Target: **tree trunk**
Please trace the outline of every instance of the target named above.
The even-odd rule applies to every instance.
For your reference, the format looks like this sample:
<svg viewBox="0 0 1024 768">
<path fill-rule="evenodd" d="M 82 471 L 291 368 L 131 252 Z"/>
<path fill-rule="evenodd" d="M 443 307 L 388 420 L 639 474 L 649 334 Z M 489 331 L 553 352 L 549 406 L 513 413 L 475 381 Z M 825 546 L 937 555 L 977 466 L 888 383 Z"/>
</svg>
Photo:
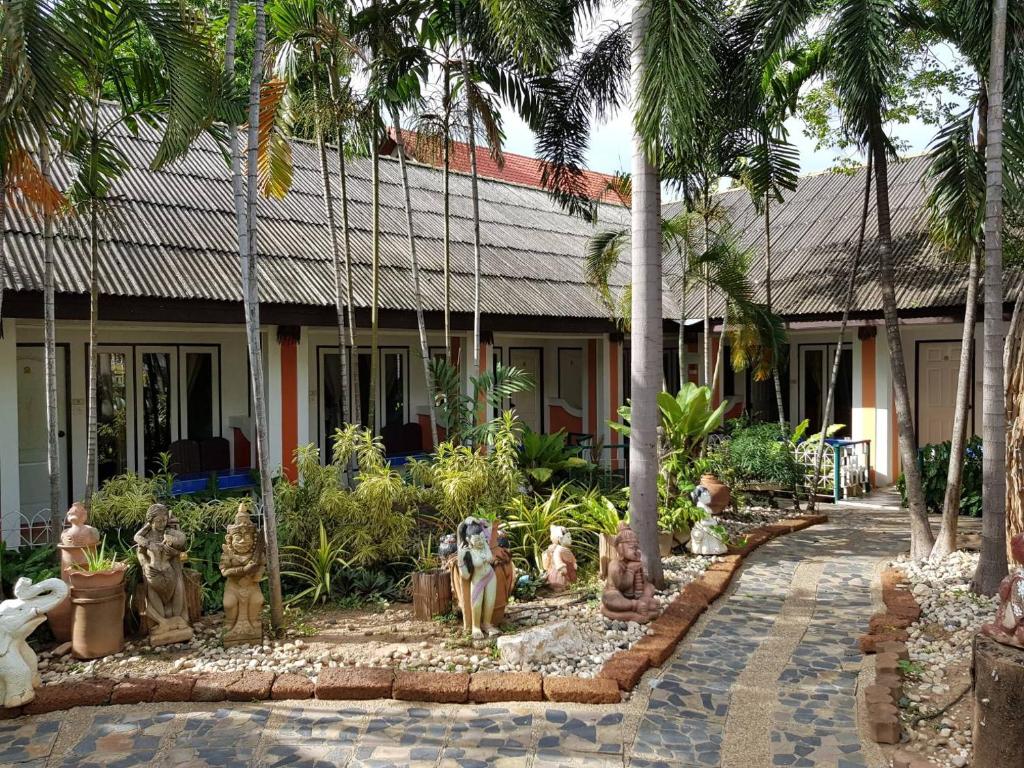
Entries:
<svg viewBox="0 0 1024 768">
<path fill-rule="evenodd" d="M 474 277 L 473 311 L 474 325 L 472 350 L 473 356 L 473 373 L 478 378 L 482 372 L 482 362 L 480 358 L 481 330 L 480 298 L 481 292 L 481 247 L 479 201 L 474 112 L 469 94 L 470 70 L 463 39 L 460 5 L 457 1 L 453 6 L 455 16 L 457 37 L 461 48 L 461 68 L 464 82 L 463 86 L 466 102 L 468 135 L 467 140 L 471 174 L 471 192 L 473 219 Z"/>
<path fill-rule="evenodd" d="M 59 426 L 57 397 L 54 258 L 53 211 L 44 211 L 44 337 L 45 397 L 47 421 L 47 459 L 50 520 L 49 541 L 55 544 L 60 538 L 64 515 L 60 507 L 60 490 L 61 472 L 59 452 Z M 48 138 L 44 135 L 40 144 L 40 168 L 43 178 L 48 181 L 50 177 L 50 150 Z"/>
<path fill-rule="evenodd" d="M 2 315 L 4 293 L 7 276 L 6 253 L 6 222 L 7 202 L 6 179 L 5 169 L 0 166 L 0 324 L 2 324 L 3 314 Z"/>
<path fill-rule="evenodd" d="M 703 328 L 704 332 L 703 345 L 704 369 L 704 380 L 706 386 L 711 387 L 712 358 L 711 349 L 711 334 L 710 299 L 711 292 L 708 271 L 709 267 L 705 266 L 705 274 L 703 290 L 704 292 L 704 317 Z"/>
<path fill-rule="evenodd" d="M 943 506 L 941 526 L 930 559 L 938 560 L 952 552 L 957 548 L 957 535 L 962 487 L 963 459 L 967 437 L 968 404 L 972 387 L 973 345 L 977 311 L 979 264 L 979 254 L 973 254 L 970 260 L 966 303 L 958 375 L 954 417 L 951 439 L 950 457 Z"/>
<path fill-rule="evenodd" d="M 346 334 L 346 312 L 342 257 L 339 244 L 332 188 L 328 164 L 328 158 L 324 127 L 318 111 L 316 123 L 316 140 L 319 156 L 323 201 L 331 240 L 335 295 L 336 322 L 338 335 L 340 390 L 344 416 L 351 419 L 348 397 L 349 369 L 348 340 Z M 314 103 L 318 103 L 318 81 L 319 59 L 314 50 L 314 67 L 312 75 L 312 85 L 314 97 Z M 331 461 L 331 450 L 326 448 L 326 461 Z M 329 441 L 331 436 L 325 434 L 325 438 Z"/>
<path fill-rule="evenodd" d="M 86 478 L 84 502 L 87 508 L 91 508 L 91 500 L 96 489 L 98 454 L 98 437 L 97 368 L 98 362 L 97 335 L 99 293 L 98 288 L 98 201 L 94 197 L 90 202 L 90 262 L 89 270 L 90 292 L 88 363 L 87 391 L 86 395 L 87 411 Z M 99 91 L 92 105 L 92 120 L 90 140 L 92 158 L 97 159 L 99 151 L 98 140 Z"/>
<path fill-rule="evenodd" d="M 866 170 L 866 177 L 861 219 L 856 249 L 851 256 L 846 293 L 844 299 L 844 309 L 838 334 L 837 343 L 822 419 L 821 437 L 816 448 L 812 472 L 812 482 L 808 496 L 808 511 L 814 511 L 816 496 L 821 479 L 821 466 L 825 445 L 825 439 L 830 425 L 829 421 L 833 406 L 846 330 L 855 298 L 856 286 L 856 278 L 863 246 L 869 209 L 873 164 L 873 156 L 869 155 Z"/>
<path fill-rule="evenodd" d="M 723 319 L 720 334 L 720 341 L 718 351 L 715 360 L 714 370 L 710 384 L 712 396 L 717 392 L 723 364 L 724 354 L 724 344 L 728 328 L 728 305 L 727 301 L 724 305 Z"/>
<path fill-rule="evenodd" d="M 634 130 L 632 170 L 632 246 L 631 353 L 632 402 L 629 456 L 630 518 L 639 540 L 645 571 L 653 583 L 660 586 L 663 581 L 658 534 L 658 455 L 657 451 L 659 415 L 657 399 L 662 366 L 662 308 L 660 210 L 660 190 L 658 172 L 647 157 L 642 139 Z M 644 3 L 638 3 L 633 11 L 632 43 L 632 69 L 634 99 L 644 63 L 641 43 L 646 30 L 648 13 Z"/>
<path fill-rule="evenodd" d="M 1003 350 L 1005 327 L 1003 319 L 1003 268 L 1002 239 L 1003 211 L 1003 103 L 1007 0 L 995 0 L 993 7 L 990 65 L 988 84 L 989 99 L 987 127 L 986 165 L 987 174 L 985 226 L 983 424 L 983 492 L 982 548 L 978 566 L 972 582 L 972 590 L 980 594 L 993 595 L 1007 572 L 1005 529 L 1006 475 L 1006 412 L 1003 363 Z"/>
<path fill-rule="evenodd" d="M 370 376 L 366 428 L 375 433 L 376 404 L 379 363 L 379 287 L 380 257 L 380 169 L 379 148 L 375 136 L 371 140 L 371 185 L 372 189 L 371 212 L 372 223 L 371 258 L 371 350 Z"/>
<path fill-rule="evenodd" d="M 458 361 L 452 360 L 451 333 L 451 285 L 450 184 L 451 112 L 450 74 L 448 53 L 446 50 L 443 74 L 443 92 L 442 101 L 444 117 L 443 150 L 443 191 L 444 285 L 444 331 L 445 359 L 456 366 Z"/>
<path fill-rule="evenodd" d="M 247 141 L 247 159 L 245 192 L 243 197 L 241 177 L 241 154 L 236 130 L 231 130 L 232 168 L 232 183 L 239 243 L 240 266 L 247 341 L 253 396 L 257 461 L 263 510 L 263 523 L 268 569 L 272 628 L 279 633 L 283 627 L 283 613 L 276 517 L 269 461 L 269 450 L 258 302 L 259 298 L 257 265 L 258 207 L 258 174 L 257 164 L 261 82 L 266 30 L 263 0 L 256 0 L 255 12 L 256 16 L 254 55 L 250 84 Z M 229 11 L 228 37 L 226 46 L 225 67 L 229 77 L 233 76 L 237 20 L 237 0 L 232 0 Z"/>
<path fill-rule="evenodd" d="M 1024 292 L 1020 292 L 1016 300 L 1004 350 L 1004 370 L 1007 378 L 1006 385 L 1007 418 L 1008 422 L 1007 451 L 1006 538 L 1008 563 L 1016 563 L 1009 545 L 1014 535 L 1024 532 Z"/>
<path fill-rule="evenodd" d="M 687 373 L 685 331 L 686 319 L 686 300 L 687 296 L 686 275 L 688 267 L 688 253 L 685 238 L 684 237 L 680 248 L 681 277 L 680 286 L 680 313 L 677 343 L 677 349 L 679 373 L 679 380 L 680 390 L 688 380 Z"/>
<path fill-rule="evenodd" d="M 430 425 L 430 437 L 432 448 L 436 450 L 438 443 L 438 431 L 434 393 L 435 389 L 430 368 L 429 344 L 426 329 L 423 308 L 423 304 L 413 220 L 413 215 L 404 141 L 401 128 L 398 109 L 392 104 L 391 115 L 395 133 L 404 198 L 407 231 L 415 308 L 419 337 L 421 358 L 428 395 L 427 399 Z"/>
<path fill-rule="evenodd" d="M 766 243 L 765 248 L 766 263 L 765 275 L 766 306 L 770 313 L 772 309 L 772 267 L 770 197 L 766 192 L 764 203 L 764 223 Z M 772 371 L 780 431 L 784 440 L 787 436 L 785 413 L 779 371 L 779 362 L 777 358 L 773 360 Z"/>
<path fill-rule="evenodd" d="M 974 768 L 1024 768 L 1024 730 L 1021 726 L 1021 713 L 1024 709 L 1024 650 L 1002 645 L 985 635 L 977 634 L 973 644 L 972 678 L 974 685 L 974 715 L 973 720 Z"/>
<path fill-rule="evenodd" d="M 917 455 L 917 441 L 910 400 L 895 289 L 888 183 L 888 161 L 880 123 L 876 122 L 872 128 L 870 146 L 874 157 L 876 181 L 876 201 L 878 221 L 878 239 L 883 311 L 892 377 L 894 404 L 898 423 L 900 456 L 906 481 L 911 529 L 911 557 L 920 560 L 928 556 L 934 544 L 934 538 L 928 518 L 924 498 L 921 473 Z"/>
</svg>

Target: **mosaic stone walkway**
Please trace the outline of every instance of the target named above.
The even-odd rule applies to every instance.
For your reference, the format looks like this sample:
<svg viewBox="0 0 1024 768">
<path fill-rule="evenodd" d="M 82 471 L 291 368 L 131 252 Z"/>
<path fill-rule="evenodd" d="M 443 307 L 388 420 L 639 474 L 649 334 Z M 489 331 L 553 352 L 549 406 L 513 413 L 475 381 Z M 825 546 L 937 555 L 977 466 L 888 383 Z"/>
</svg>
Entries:
<svg viewBox="0 0 1024 768">
<path fill-rule="evenodd" d="M 862 743 L 858 732 L 856 696 L 861 659 L 855 643 L 873 609 L 871 584 L 881 562 L 906 547 L 904 517 L 875 510 L 831 509 L 832 522 L 775 540 L 758 550 L 747 562 L 731 592 L 711 609 L 665 666 L 647 674 L 630 701 L 616 706 L 568 707 L 545 704 L 425 707 L 401 702 L 286 702 L 231 706 L 183 704 L 84 709 L 0 723 L 0 765 L 21 768 L 156 768 L 384 766 L 482 768 L 626 767 L 821 768 L 874 768 L 882 764 L 870 745 Z"/>
</svg>

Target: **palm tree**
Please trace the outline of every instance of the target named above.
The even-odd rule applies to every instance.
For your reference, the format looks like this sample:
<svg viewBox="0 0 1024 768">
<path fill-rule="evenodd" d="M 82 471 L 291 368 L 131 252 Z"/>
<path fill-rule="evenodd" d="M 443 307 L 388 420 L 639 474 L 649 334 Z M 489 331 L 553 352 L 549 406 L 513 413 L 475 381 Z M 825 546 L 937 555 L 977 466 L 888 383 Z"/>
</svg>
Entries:
<svg viewBox="0 0 1024 768">
<path fill-rule="evenodd" d="M 989 99 L 987 127 L 986 166 L 987 171 L 985 229 L 983 422 L 983 518 L 982 551 L 972 583 L 972 591 L 990 596 L 996 592 L 1007 571 L 1005 530 L 1006 502 L 1006 411 L 1003 362 L 1004 341 L 1002 228 L 1003 224 L 1003 106 L 1007 11 L 1007 0 L 994 0 L 992 9 L 991 48 L 988 83 Z"/>
<path fill-rule="evenodd" d="M 283 625 L 283 599 L 281 589 L 279 552 L 272 480 L 270 469 L 262 348 L 260 334 L 258 270 L 258 217 L 260 146 L 261 132 L 266 132 L 265 122 L 261 122 L 261 92 L 264 50 L 266 39 L 266 20 L 263 0 L 255 0 L 255 39 L 249 93 L 245 180 L 243 185 L 242 155 L 237 129 L 229 130 L 233 192 L 239 250 L 239 261 L 253 399 L 257 458 L 268 564 L 272 627 L 279 632 Z M 227 81 L 233 80 L 237 39 L 238 0 L 231 0 L 225 50 L 225 68 Z"/>
<path fill-rule="evenodd" d="M 75 77 L 81 85 L 82 121 L 72 126 L 65 139 L 78 170 L 69 197 L 78 212 L 88 215 L 90 237 L 89 256 L 90 305 L 87 401 L 87 435 L 85 505 L 89 505 L 96 486 L 97 458 L 97 326 L 99 302 L 100 217 L 109 206 L 108 199 L 113 186 L 130 165 L 113 134 L 122 128 L 136 134 L 139 124 L 164 124 L 164 131 L 152 165 L 156 169 L 184 154 L 197 135 L 212 124 L 221 79 L 209 52 L 209 46 L 177 5 L 155 6 L 130 0 L 70 0 L 62 8 L 64 38 L 80 55 L 75 58 Z M 100 101 L 112 91 L 117 109 L 104 112 Z"/>
<path fill-rule="evenodd" d="M 59 539 L 64 516 L 60 506 L 60 491 L 61 473 L 58 438 L 58 422 L 56 352 L 54 248 L 54 211 L 44 212 L 44 335 L 45 399 L 47 419 L 47 462 L 50 515 L 49 540 L 55 544 Z M 44 131 L 40 136 L 40 172 L 44 182 L 50 184 L 50 138 Z"/>
</svg>

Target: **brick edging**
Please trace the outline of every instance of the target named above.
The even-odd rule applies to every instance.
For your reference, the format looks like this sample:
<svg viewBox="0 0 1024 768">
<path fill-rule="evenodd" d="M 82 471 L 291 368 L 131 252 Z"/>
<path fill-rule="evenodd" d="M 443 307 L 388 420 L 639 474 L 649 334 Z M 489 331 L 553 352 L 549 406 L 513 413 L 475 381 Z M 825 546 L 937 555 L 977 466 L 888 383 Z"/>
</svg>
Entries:
<svg viewBox="0 0 1024 768">
<path fill-rule="evenodd" d="M 827 515 L 806 515 L 785 519 L 749 532 L 743 547 L 731 547 L 729 552 L 685 588 L 649 626 L 654 631 L 640 639 L 632 648 L 614 654 L 593 678 L 546 676 L 536 673 L 468 673 L 422 672 L 384 668 L 324 668 L 315 683 L 302 676 L 255 671 L 168 675 L 154 678 L 130 678 L 122 680 L 98 678 L 47 685 L 37 689 L 35 699 L 19 709 L 0 709 L 0 720 L 87 706 L 194 701 L 201 702 L 321 699 L 325 700 L 392 699 L 442 703 L 485 703 L 511 701 L 547 701 L 565 703 L 602 704 L 619 703 L 623 691 L 631 691 L 647 669 L 664 664 L 701 614 L 727 590 L 743 559 L 760 546 L 777 537 L 829 521 Z"/>
</svg>

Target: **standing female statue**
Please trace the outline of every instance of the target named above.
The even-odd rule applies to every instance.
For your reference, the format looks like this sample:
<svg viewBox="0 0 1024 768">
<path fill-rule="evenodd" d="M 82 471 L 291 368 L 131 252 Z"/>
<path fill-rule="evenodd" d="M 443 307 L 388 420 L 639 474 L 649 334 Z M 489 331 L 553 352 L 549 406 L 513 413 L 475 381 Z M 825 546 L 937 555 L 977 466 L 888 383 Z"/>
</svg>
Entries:
<svg viewBox="0 0 1024 768">
<path fill-rule="evenodd" d="M 475 640 L 501 633 L 492 623 L 498 584 L 493 564 L 494 557 L 487 540 L 489 528 L 485 521 L 469 517 L 458 526 L 458 540 L 459 546 L 456 556 L 458 572 L 463 582 L 461 586 L 464 592 L 468 586 L 472 635 Z"/>
<path fill-rule="evenodd" d="M 153 504 L 147 511 L 145 524 L 135 535 L 134 539 L 146 589 L 145 615 L 150 625 L 150 642 L 152 646 L 157 646 L 191 641 L 194 632 L 189 624 L 184 584 L 182 557 L 187 548 L 187 541 L 167 507 L 161 504 Z"/>
</svg>

